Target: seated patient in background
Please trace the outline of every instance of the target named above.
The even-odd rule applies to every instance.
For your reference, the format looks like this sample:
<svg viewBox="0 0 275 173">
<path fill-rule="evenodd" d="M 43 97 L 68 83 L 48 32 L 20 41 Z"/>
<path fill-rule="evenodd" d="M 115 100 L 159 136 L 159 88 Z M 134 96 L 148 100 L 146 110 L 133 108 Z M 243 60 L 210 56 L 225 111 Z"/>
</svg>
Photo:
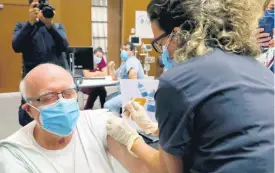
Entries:
<svg viewBox="0 0 275 173">
<path fill-rule="evenodd" d="M 8 173 L 81 173 L 114 173 L 113 165 L 110 159 L 110 154 L 115 158 L 130 172 L 139 173 L 148 172 L 148 168 L 138 159 L 130 155 L 126 148 L 107 135 L 106 126 L 106 120 L 109 115 L 102 110 L 96 111 L 87 110 L 85 111 L 80 111 L 77 101 L 77 93 L 71 75 L 61 67 L 51 64 L 42 64 L 30 71 L 20 84 L 20 90 L 22 95 L 27 102 L 23 107 L 34 120 L 30 123 L 16 132 L 5 140 L 0 141 L 0 173 Z"/>
<path fill-rule="evenodd" d="M 126 43 L 122 45 L 120 57 L 122 61 L 120 66 L 116 71 L 115 68 L 115 64 L 113 61 L 109 62 L 108 66 L 109 68 L 109 72 L 113 80 L 126 79 L 143 79 L 144 77 L 144 71 L 140 61 L 139 61 L 135 55 L 135 46 L 130 42 L 126 42 Z M 118 91 L 116 95 L 115 95 L 108 101 L 104 104 L 104 108 L 108 109 L 112 112 L 118 113 L 119 115 L 122 104 L 122 100 L 120 92 L 120 87 L 118 87 Z"/>
<path fill-rule="evenodd" d="M 94 50 L 94 70 L 86 70 L 88 69 L 83 70 L 83 73 L 84 77 L 88 78 L 97 77 L 102 77 L 107 76 L 107 66 L 104 57 L 104 53 L 101 47 L 99 47 Z M 84 108 L 85 110 L 89 109 L 93 109 L 94 103 L 99 95 L 101 106 L 101 108 L 103 108 L 107 94 L 105 87 L 97 87 L 95 88 L 86 88 L 82 89 L 82 92 L 88 95 L 89 95 L 85 106 Z"/>
</svg>

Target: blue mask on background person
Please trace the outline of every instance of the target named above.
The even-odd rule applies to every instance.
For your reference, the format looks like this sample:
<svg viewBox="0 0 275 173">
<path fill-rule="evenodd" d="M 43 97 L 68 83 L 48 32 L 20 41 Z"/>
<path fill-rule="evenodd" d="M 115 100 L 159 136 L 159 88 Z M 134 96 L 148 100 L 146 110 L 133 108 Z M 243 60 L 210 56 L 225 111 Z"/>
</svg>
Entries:
<svg viewBox="0 0 275 173">
<path fill-rule="evenodd" d="M 274 10 L 266 10 L 264 16 L 267 17 L 272 17 L 274 20 L 275 15 L 274 11 L 275 12 Z"/>
<path fill-rule="evenodd" d="M 100 57 L 94 56 L 94 62 L 96 65 L 100 63 L 102 59 Z"/>
<path fill-rule="evenodd" d="M 129 55 L 127 51 L 123 50 L 122 50 L 120 54 L 120 56 L 123 61 L 127 61 L 129 57 Z"/>
<path fill-rule="evenodd" d="M 172 68 L 173 63 L 171 59 L 170 58 L 169 53 L 166 47 L 163 47 L 163 52 L 161 56 L 162 60 L 162 62 L 164 66 L 165 69 L 168 70 L 171 68 Z"/>
<path fill-rule="evenodd" d="M 80 114 L 80 110 L 76 99 L 66 99 L 60 98 L 56 103 L 44 106 L 39 107 L 38 109 L 34 107 L 31 104 L 30 106 L 36 109 L 40 112 L 40 118 L 41 124 L 43 129 L 55 135 L 65 137 L 70 135 L 73 131 L 77 123 Z"/>
</svg>

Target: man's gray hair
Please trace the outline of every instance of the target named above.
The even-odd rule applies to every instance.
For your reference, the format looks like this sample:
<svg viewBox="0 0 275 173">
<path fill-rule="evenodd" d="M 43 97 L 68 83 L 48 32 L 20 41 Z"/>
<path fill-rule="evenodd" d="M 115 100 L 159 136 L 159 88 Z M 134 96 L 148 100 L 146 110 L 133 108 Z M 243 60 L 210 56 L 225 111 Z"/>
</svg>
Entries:
<svg viewBox="0 0 275 173">
<path fill-rule="evenodd" d="M 23 78 L 20 83 L 19 88 L 21 94 L 24 100 L 26 101 L 27 98 L 26 93 L 26 88 L 25 81 Z M 77 89 L 77 85 L 74 83 L 74 79 L 72 75 L 69 70 L 64 69 L 72 78 L 73 82 L 72 80 L 72 87 L 76 87 Z M 52 65 L 59 66 L 53 63 L 43 63 L 46 64 Z M 42 65 L 44 64 L 39 64 Z"/>
<path fill-rule="evenodd" d="M 25 83 L 24 79 L 22 79 L 20 83 L 19 88 L 21 94 L 24 100 L 26 100 L 26 96 Z"/>
<path fill-rule="evenodd" d="M 19 86 L 19 90 L 21 94 L 21 95 L 26 102 L 27 102 L 26 98 L 27 100 L 26 95 L 26 88 L 24 79 L 22 79 Z M 72 87 L 77 87 L 77 84 L 76 86 L 73 80 L 72 85 Z"/>
</svg>

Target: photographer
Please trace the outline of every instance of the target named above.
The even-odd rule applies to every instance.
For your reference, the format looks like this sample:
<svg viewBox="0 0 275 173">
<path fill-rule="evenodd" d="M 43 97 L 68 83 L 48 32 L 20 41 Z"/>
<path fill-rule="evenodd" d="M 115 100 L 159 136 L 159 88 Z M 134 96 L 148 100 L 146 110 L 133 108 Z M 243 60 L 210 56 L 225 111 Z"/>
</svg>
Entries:
<svg viewBox="0 0 275 173">
<path fill-rule="evenodd" d="M 30 7 L 29 8 L 29 20 L 26 22 L 21 22 L 16 24 L 14 31 L 12 45 L 13 48 L 16 53 L 22 53 L 23 57 L 22 73 L 22 78 L 26 77 L 26 74 L 39 64 L 49 62 L 54 63 L 58 65 L 62 65 L 60 58 L 62 52 L 65 52 L 68 46 L 68 43 L 66 39 L 65 31 L 63 25 L 53 23 L 54 13 L 54 9 L 48 4 L 47 0 L 29 0 Z M 27 115 L 27 113 L 19 106 L 19 121 L 22 126 L 24 126 L 33 120 Z M 21 105 L 26 102 L 22 99 L 21 101 Z"/>
</svg>

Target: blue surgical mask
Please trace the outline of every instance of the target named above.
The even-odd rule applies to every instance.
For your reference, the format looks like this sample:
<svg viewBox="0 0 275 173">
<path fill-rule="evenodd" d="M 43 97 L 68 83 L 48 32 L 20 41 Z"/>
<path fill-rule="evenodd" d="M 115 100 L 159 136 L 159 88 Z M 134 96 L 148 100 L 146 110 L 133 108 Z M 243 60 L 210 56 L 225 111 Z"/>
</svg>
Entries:
<svg viewBox="0 0 275 173">
<path fill-rule="evenodd" d="M 40 113 L 40 118 L 41 124 L 43 129 L 49 132 L 58 136 L 63 136 L 61 137 L 69 136 L 73 131 L 77 123 L 80 114 L 80 110 L 77 102 L 76 99 L 66 99 L 60 98 L 57 102 L 53 104 L 40 107 L 38 109 L 36 108 Z"/>
<path fill-rule="evenodd" d="M 127 51 L 123 50 L 122 49 L 120 56 L 123 61 L 127 61 L 129 57 L 129 55 Z"/>
<path fill-rule="evenodd" d="M 273 19 L 275 15 L 274 11 L 275 12 L 274 10 L 266 10 L 264 16 L 267 17 L 273 17 Z"/>
<path fill-rule="evenodd" d="M 94 62 L 96 65 L 100 63 L 102 59 L 100 57 L 94 56 Z"/>
<path fill-rule="evenodd" d="M 172 68 L 173 62 L 170 58 L 170 56 L 167 48 L 170 43 L 171 40 L 173 36 L 174 35 L 176 34 L 172 32 L 169 36 L 169 37 L 165 45 L 165 46 L 162 47 L 162 54 L 161 56 L 165 71 L 166 70 L 170 70 L 168 69 Z"/>
<path fill-rule="evenodd" d="M 165 66 L 163 67 L 167 70 L 171 68 L 172 68 L 172 64 L 173 64 L 172 60 L 170 58 L 169 53 L 166 47 L 163 47 L 163 52 L 161 56 L 163 65 Z"/>
</svg>

